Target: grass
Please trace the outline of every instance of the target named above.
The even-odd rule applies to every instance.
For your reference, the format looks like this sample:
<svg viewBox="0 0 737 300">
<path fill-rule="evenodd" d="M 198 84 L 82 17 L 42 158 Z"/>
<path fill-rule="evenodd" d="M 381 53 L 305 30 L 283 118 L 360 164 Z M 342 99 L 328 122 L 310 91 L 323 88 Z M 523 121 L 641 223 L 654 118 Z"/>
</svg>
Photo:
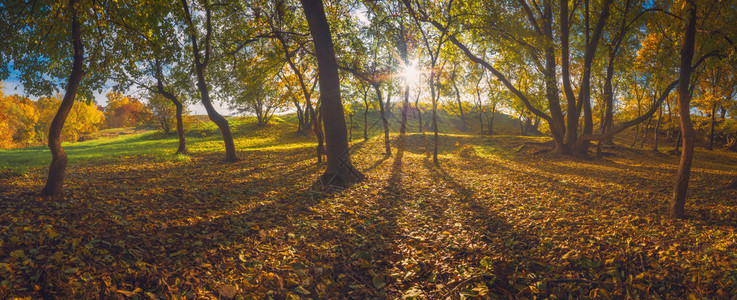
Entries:
<svg viewBox="0 0 737 300">
<path fill-rule="evenodd" d="M 81 162 L 95 162 L 114 161 L 120 157 L 131 156 L 147 156 L 154 157 L 160 160 L 185 160 L 187 156 L 173 155 L 178 145 L 178 139 L 175 134 L 165 134 L 155 131 L 133 134 L 118 134 L 119 131 L 132 132 L 129 128 L 105 130 L 99 134 L 100 138 L 79 142 L 66 142 L 62 144 L 71 165 Z M 230 118 L 230 127 L 236 137 L 236 147 L 240 150 L 250 151 L 271 149 L 308 147 L 315 144 L 309 137 L 295 135 L 296 128 L 279 117 L 275 117 L 271 125 L 264 127 L 257 127 L 255 121 L 251 118 Z M 51 156 L 47 146 L 37 146 L 20 149 L 6 150 L 0 150 L 0 164 L 9 172 L 17 174 L 25 174 L 32 168 L 46 167 L 50 162 Z M 209 122 L 199 122 L 192 124 L 186 136 L 188 152 L 196 154 L 222 150 L 223 144 L 220 133 L 216 126 Z"/>
<path fill-rule="evenodd" d="M 81 162 L 111 161 L 123 156 L 153 156 L 160 160 L 180 160 L 184 158 L 172 155 L 178 146 L 178 139 L 175 134 L 166 135 L 156 131 L 138 130 L 131 128 L 120 128 L 103 130 L 91 136 L 90 140 L 79 142 L 66 142 L 62 144 L 67 154 L 70 165 Z M 257 126 L 255 118 L 229 118 L 230 127 L 235 137 L 236 149 L 245 151 L 271 150 L 317 146 L 312 138 L 295 134 L 297 121 L 295 114 L 281 116 L 275 116 L 267 126 Z M 49 166 L 51 156 L 47 146 L 36 146 L 20 149 L 0 150 L 0 167 L 11 174 L 25 174 L 31 169 Z M 223 145 L 219 129 L 205 118 L 200 118 L 191 124 L 186 136 L 188 152 L 196 154 L 217 151 L 222 151 Z M 496 133 L 509 134 L 518 134 L 518 121 L 505 115 L 497 115 L 495 129 Z M 441 111 L 438 120 L 440 132 L 458 132 L 461 125 L 460 119 Z M 377 136 L 384 131 L 376 111 L 369 111 L 368 137 Z M 354 117 L 352 141 L 360 141 L 363 137 L 363 115 L 359 113 Z M 390 118 L 390 132 L 398 132 L 402 113 L 396 108 Z M 418 117 L 411 113 L 408 119 L 408 132 L 418 132 Z M 469 117 L 467 121 L 467 133 L 480 132 L 477 120 Z M 429 112 L 424 112 L 423 126 L 426 133 L 430 127 Z"/>
</svg>

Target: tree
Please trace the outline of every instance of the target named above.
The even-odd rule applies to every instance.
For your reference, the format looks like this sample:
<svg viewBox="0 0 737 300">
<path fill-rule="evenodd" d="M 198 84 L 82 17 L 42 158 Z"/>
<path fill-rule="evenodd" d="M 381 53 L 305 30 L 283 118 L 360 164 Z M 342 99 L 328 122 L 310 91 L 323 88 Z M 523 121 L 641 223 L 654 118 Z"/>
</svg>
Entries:
<svg viewBox="0 0 737 300">
<path fill-rule="evenodd" d="M 62 197 L 64 177 L 68 159 L 61 145 L 61 135 L 67 117 L 72 109 L 77 93 L 81 90 L 86 92 L 101 87 L 105 77 L 106 66 L 115 60 L 105 55 L 116 43 L 106 43 L 106 39 L 114 39 L 114 35 L 110 34 L 111 27 L 107 26 L 104 11 L 109 3 L 105 1 L 92 3 L 70 0 L 65 2 L 51 1 L 37 1 L 32 5 L 13 5 L 4 7 L 4 15 L 9 17 L 0 18 L 0 27 L 13 30 L 3 30 L 0 37 L 0 49 L 3 49 L 2 60 L 3 70 L 0 74 L 7 78 L 7 60 L 12 60 L 14 68 L 19 71 L 19 78 L 28 92 L 35 95 L 50 94 L 61 79 L 67 77 L 64 96 L 51 124 L 48 136 L 48 144 L 52 157 L 45 188 L 41 191 L 42 196 Z M 91 51 L 85 52 L 85 44 L 90 45 Z"/>
<path fill-rule="evenodd" d="M 347 132 L 341 100 L 338 70 L 332 39 L 328 22 L 325 15 L 322 0 L 301 0 L 303 11 L 308 22 L 315 49 L 315 53 L 318 64 L 321 104 L 321 112 L 323 117 L 327 151 L 327 167 L 320 179 L 323 186 L 334 185 L 346 187 L 361 179 L 365 176 L 353 167 L 350 156 L 347 138 Z"/>
<path fill-rule="evenodd" d="M 704 71 L 697 77 L 700 96 L 693 99 L 695 105 L 700 111 L 705 113 L 710 118 L 709 127 L 709 139 L 707 149 L 713 150 L 714 146 L 715 134 L 716 127 L 718 122 L 717 119 L 718 110 L 720 109 L 726 112 L 726 108 L 733 99 L 735 87 L 735 77 L 730 66 L 728 65 L 726 60 L 713 61 L 706 66 Z"/>
<path fill-rule="evenodd" d="M 191 60 L 189 52 L 185 49 L 186 41 L 178 33 L 179 22 L 168 5 L 164 3 L 145 3 L 153 8 L 142 9 L 139 3 L 133 3 L 125 2 L 115 7 L 117 12 L 113 21 L 118 27 L 123 28 L 117 34 L 125 37 L 126 42 L 119 50 L 117 55 L 122 58 L 123 62 L 115 65 L 112 76 L 116 83 L 116 90 L 126 90 L 133 86 L 144 89 L 150 93 L 156 109 L 164 109 L 171 107 L 158 100 L 158 94 L 171 103 L 175 110 L 176 129 L 179 141 L 176 153 L 182 154 L 187 153 L 184 131 L 183 115 L 186 108 L 186 96 L 194 93 L 190 75 L 191 71 Z M 159 123 L 164 120 L 159 117 Z"/>
<path fill-rule="evenodd" d="M 368 25 L 357 33 L 347 35 L 349 47 L 339 48 L 342 60 L 339 68 L 351 74 L 358 80 L 368 83 L 374 91 L 379 108 L 379 114 L 382 122 L 384 134 L 384 154 L 388 156 L 391 155 L 391 143 L 389 137 L 389 129 L 388 114 L 390 114 L 389 102 L 391 95 L 391 78 L 389 69 L 384 62 L 391 61 L 392 56 L 386 54 L 388 45 L 380 39 L 383 35 L 381 33 L 385 26 L 384 18 L 382 18 L 377 15 L 370 15 Z M 382 86 L 388 83 L 389 92 L 386 104 L 383 99 Z M 365 53 L 372 54 L 366 59 Z M 375 11 L 379 8 L 372 10 L 370 11 Z"/>
<path fill-rule="evenodd" d="M 558 153 L 565 155 L 586 155 L 590 140 L 605 140 L 627 128 L 648 119 L 657 110 L 658 104 L 642 118 L 638 118 L 623 123 L 605 134 L 593 134 L 593 112 L 591 106 L 591 74 L 596 61 L 599 42 L 603 36 L 616 35 L 610 29 L 605 32 L 610 15 L 612 0 L 604 0 L 599 3 L 579 2 L 570 10 L 568 1 L 562 1 L 556 6 L 552 1 L 532 2 L 521 0 L 501 3 L 495 2 L 449 2 L 451 9 L 441 10 L 432 9 L 432 4 L 417 0 L 405 0 L 405 5 L 424 22 L 431 24 L 439 31 L 449 30 L 457 33 L 449 36 L 449 41 L 462 51 L 469 60 L 483 67 L 523 104 L 526 110 L 547 123 Z M 539 103 L 525 91 L 519 89 L 520 80 L 526 80 L 526 76 L 543 86 L 544 102 Z M 561 83 L 566 105 L 561 104 L 559 83 Z M 583 130 L 579 133 L 578 124 L 582 113 L 584 123 Z M 463 42 L 464 36 L 473 37 L 473 42 Z M 519 69 L 532 71 L 528 74 L 520 74 Z M 582 60 L 576 63 L 571 63 L 576 57 Z M 662 93 L 659 102 L 669 93 Z M 580 75 L 576 81 L 571 78 L 576 75 Z M 556 28 L 556 13 L 559 21 Z M 489 12 L 480 15 L 475 12 Z M 556 57 L 556 53 L 561 53 L 561 57 Z M 494 61 L 483 57 L 493 57 Z"/>
<path fill-rule="evenodd" d="M 322 157 L 325 151 L 324 140 L 324 133 L 321 127 L 322 115 L 319 111 L 322 103 L 320 100 L 315 106 L 312 102 L 312 98 L 315 86 L 318 82 L 317 74 L 314 69 L 314 62 L 311 56 L 307 54 L 304 45 L 307 41 L 302 35 L 289 33 L 285 32 L 285 27 L 298 28 L 303 25 L 295 21 L 298 19 L 289 17 L 290 10 L 284 2 L 278 2 L 274 12 L 274 16 L 269 19 L 271 30 L 274 36 L 278 42 L 284 56 L 285 61 L 295 76 L 299 85 L 305 105 L 305 114 L 309 116 L 310 124 L 318 141 L 316 152 L 319 164 L 322 162 Z M 292 50 L 292 41 L 296 37 L 295 46 Z M 295 101 L 295 106 L 299 107 L 299 103 Z M 300 127 L 304 130 L 307 129 L 304 125 Z M 311 80 L 313 84 L 309 84 Z"/>
<path fill-rule="evenodd" d="M 177 126 L 177 107 L 169 100 L 160 94 L 153 93 L 150 96 L 146 105 L 147 110 L 151 115 L 146 119 L 160 129 L 166 134 L 170 133 L 173 127 Z"/>
<path fill-rule="evenodd" d="M 273 84 L 279 76 L 268 76 L 262 80 L 245 81 L 246 88 L 241 87 L 241 95 L 231 107 L 243 113 L 250 113 L 256 116 L 258 126 L 263 126 L 268 123 L 276 112 L 283 111 L 286 107 L 288 98 L 284 95 L 279 93 L 279 87 Z M 254 83 L 258 86 L 249 86 L 249 83 Z"/>
<path fill-rule="evenodd" d="M 130 127 L 142 125 L 147 121 L 146 118 L 149 114 L 146 110 L 146 106 L 136 98 L 128 97 L 117 91 L 106 93 L 107 103 L 104 109 L 106 128 L 113 128 Z"/>
<path fill-rule="evenodd" d="M 439 36 L 432 35 L 422 28 L 417 15 L 413 14 L 419 30 L 422 36 L 423 42 L 430 58 L 430 64 L 429 85 L 431 93 L 432 111 L 433 141 L 433 162 L 435 165 L 439 165 L 438 154 L 438 142 L 439 136 L 437 120 L 437 108 L 440 95 L 439 91 L 436 91 L 439 80 L 444 68 L 445 62 L 437 71 L 436 69 L 441 51 L 446 40 L 447 28 L 441 28 Z M 409 1 L 405 0 L 404 4 L 410 7 Z M 434 41 L 434 45 L 430 43 Z M 450 9 L 450 4 L 447 8 Z"/>
<path fill-rule="evenodd" d="M 9 149 L 32 144 L 35 140 L 37 133 L 34 127 L 38 121 L 40 116 L 40 112 L 33 100 L 15 95 L 5 96 L 0 92 L 0 129 L 2 129 L 2 134 L 0 134 L 0 149 Z"/>
<path fill-rule="evenodd" d="M 188 0 L 181 0 L 186 26 L 185 32 L 189 35 L 193 57 L 193 62 L 197 80 L 197 87 L 200 93 L 200 99 L 207 112 L 209 119 L 218 126 L 222 134 L 226 152 L 224 161 L 229 162 L 234 162 L 238 160 L 236 153 L 232 134 L 227 120 L 215 110 L 210 97 L 210 89 L 206 74 L 208 66 L 211 62 L 212 52 L 212 40 L 213 30 L 212 21 L 213 7 L 208 0 L 204 0 L 200 7 L 202 11 L 195 11 L 199 14 L 204 14 L 204 24 L 198 24 L 195 20 L 200 20 L 200 18 L 193 18 L 189 8 Z M 200 30 L 199 26 L 204 26 L 204 40 L 200 40 L 199 35 Z"/>
<path fill-rule="evenodd" d="M 684 208 L 694 150 L 694 130 L 691 122 L 690 113 L 690 106 L 691 94 L 689 90 L 692 70 L 691 64 L 694 54 L 696 32 L 697 12 L 696 4 L 692 1 L 686 1 L 688 8 L 688 14 L 682 37 L 683 41 L 681 46 L 680 59 L 679 85 L 677 89 L 678 93 L 678 107 L 680 118 L 681 132 L 683 139 L 683 150 L 681 156 L 676 178 L 676 183 L 674 188 L 673 203 L 670 214 L 674 218 L 684 218 L 685 214 Z"/>
</svg>

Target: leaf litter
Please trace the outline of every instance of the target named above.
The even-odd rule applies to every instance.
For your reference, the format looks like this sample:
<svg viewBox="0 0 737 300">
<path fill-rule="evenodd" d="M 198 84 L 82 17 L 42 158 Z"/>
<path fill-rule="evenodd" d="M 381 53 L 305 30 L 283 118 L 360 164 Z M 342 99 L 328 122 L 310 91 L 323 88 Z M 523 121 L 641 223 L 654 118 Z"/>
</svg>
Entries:
<svg viewBox="0 0 737 300">
<path fill-rule="evenodd" d="M 408 134 L 389 157 L 382 156 L 378 138 L 353 144 L 353 162 L 369 178 L 342 192 L 329 195 L 313 188 L 321 167 L 315 164 L 312 147 L 239 152 L 242 160 L 231 164 L 219 163 L 220 153 L 193 154 L 190 160 L 163 160 L 144 155 L 71 165 L 68 171 L 65 201 L 48 201 L 27 192 L 41 190 L 45 176 L 44 169 L 32 169 L 27 176 L 0 177 L 0 297 L 85 297 L 253 299 L 381 298 L 503 298 L 536 299 L 556 297 L 598 298 L 660 298 L 716 296 L 727 299 L 737 292 L 737 193 L 719 188 L 727 183 L 734 169 L 735 154 L 722 152 L 697 156 L 688 205 L 689 219 L 681 221 L 665 218 L 677 158 L 621 151 L 605 159 L 570 159 L 540 153 L 533 147 L 522 147 L 524 138 L 444 135 L 439 166 L 432 164 L 430 135 Z"/>
</svg>

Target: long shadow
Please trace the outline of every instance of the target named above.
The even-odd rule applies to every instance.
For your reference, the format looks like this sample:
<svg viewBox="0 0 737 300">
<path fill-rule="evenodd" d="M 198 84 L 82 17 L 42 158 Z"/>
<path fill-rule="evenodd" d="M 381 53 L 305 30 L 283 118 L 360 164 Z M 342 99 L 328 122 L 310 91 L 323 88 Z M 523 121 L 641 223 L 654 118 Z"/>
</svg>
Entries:
<svg viewBox="0 0 737 300">
<path fill-rule="evenodd" d="M 461 285 L 457 287 L 472 286 L 488 280 L 493 273 L 495 279 L 491 287 L 495 293 L 501 296 L 510 296 L 510 291 L 514 290 L 510 284 L 511 277 L 513 272 L 538 271 L 541 265 L 520 256 L 519 253 L 536 248 L 540 243 L 539 237 L 528 231 L 521 231 L 507 221 L 508 220 L 492 207 L 494 199 L 488 198 L 482 198 L 471 189 L 458 181 L 446 171 L 442 164 L 436 166 L 427 156 L 424 160 L 424 166 L 429 172 L 432 179 L 436 182 L 445 184 L 448 188 L 454 192 L 454 196 L 441 198 L 442 203 L 436 203 L 434 207 L 427 205 L 425 213 L 432 216 L 438 217 L 438 209 L 453 207 L 459 211 L 452 214 L 463 214 L 460 218 L 464 229 L 471 231 L 475 241 L 480 241 L 488 243 L 485 247 L 491 252 L 479 253 L 459 248 L 452 259 L 458 261 L 472 261 L 473 266 L 482 270 L 486 268 L 486 274 L 474 277 L 469 281 L 459 281 L 451 277 L 445 278 L 448 286 Z M 492 256 L 491 267 L 479 265 L 486 255 Z M 473 240 L 465 242 L 472 244 Z"/>
<path fill-rule="evenodd" d="M 116 290 L 131 291 L 137 288 L 163 295 L 175 296 L 204 291 L 209 284 L 226 277 L 235 272 L 254 272 L 254 267 L 279 274 L 285 279 L 294 277 L 293 272 L 280 271 L 282 266 L 253 265 L 272 259 L 267 257 L 251 259 L 260 253 L 255 247 L 270 253 L 283 253 L 275 246 L 285 244 L 278 237 L 288 238 L 287 232 L 301 236 L 321 236 L 324 232 L 312 232 L 309 226 L 296 226 L 299 222 L 308 222 L 313 219 L 311 207 L 320 203 L 324 195 L 312 191 L 307 187 L 294 189 L 315 173 L 306 168 L 298 168 L 291 174 L 276 171 L 270 173 L 261 168 L 248 174 L 256 179 L 237 182 L 207 181 L 192 194 L 192 183 L 185 180 L 194 173 L 208 174 L 222 167 L 199 162 L 192 165 L 165 167 L 155 170 L 172 176 L 167 179 L 156 178 L 155 184 L 148 184 L 162 189 L 141 192 L 129 191 L 134 185 L 142 183 L 134 180 L 121 184 L 122 192 L 108 186 L 106 192 L 120 194 L 109 198 L 116 202 L 85 203 L 74 201 L 60 204 L 55 213 L 65 216 L 61 221 L 47 224 L 73 237 L 80 237 L 78 242 L 88 250 L 79 257 L 94 255 L 108 256 L 104 259 L 85 259 L 84 269 L 98 272 L 90 275 L 94 279 L 80 289 L 73 289 L 62 282 L 67 275 L 51 267 L 27 276 L 29 286 L 37 285 L 41 293 L 49 297 L 57 296 L 74 298 L 91 295 L 107 298 L 116 297 Z M 71 198 L 84 198 L 88 192 L 91 197 L 102 191 L 71 188 Z M 253 193 L 248 192 L 267 182 L 273 183 L 279 179 L 278 190 L 263 190 Z M 36 247 L 40 250 L 57 247 L 66 250 L 66 245 L 47 242 Z M 292 162 L 298 151 L 289 151 L 280 156 Z M 231 169 L 251 167 L 245 162 L 225 166 Z M 148 170 L 140 173 L 142 181 L 156 171 Z M 268 291 L 253 287 L 263 295 Z M 254 278 L 254 284 L 260 283 L 261 278 Z M 273 234 L 283 229 L 284 234 Z"/>
</svg>

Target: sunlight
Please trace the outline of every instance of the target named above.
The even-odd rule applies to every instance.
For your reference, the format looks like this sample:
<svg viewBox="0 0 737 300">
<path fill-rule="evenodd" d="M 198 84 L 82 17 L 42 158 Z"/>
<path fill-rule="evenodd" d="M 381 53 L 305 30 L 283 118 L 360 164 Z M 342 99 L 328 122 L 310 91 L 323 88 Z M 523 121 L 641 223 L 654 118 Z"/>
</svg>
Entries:
<svg viewBox="0 0 737 300">
<path fill-rule="evenodd" d="M 410 87 L 414 87 L 415 86 L 419 83 L 420 79 L 420 75 L 421 73 L 419 69 L 417 69 L 416 64 L 415 62 L 412 62 L 403 69 L 400 73 L 400 75 Z"/>
</svg>

